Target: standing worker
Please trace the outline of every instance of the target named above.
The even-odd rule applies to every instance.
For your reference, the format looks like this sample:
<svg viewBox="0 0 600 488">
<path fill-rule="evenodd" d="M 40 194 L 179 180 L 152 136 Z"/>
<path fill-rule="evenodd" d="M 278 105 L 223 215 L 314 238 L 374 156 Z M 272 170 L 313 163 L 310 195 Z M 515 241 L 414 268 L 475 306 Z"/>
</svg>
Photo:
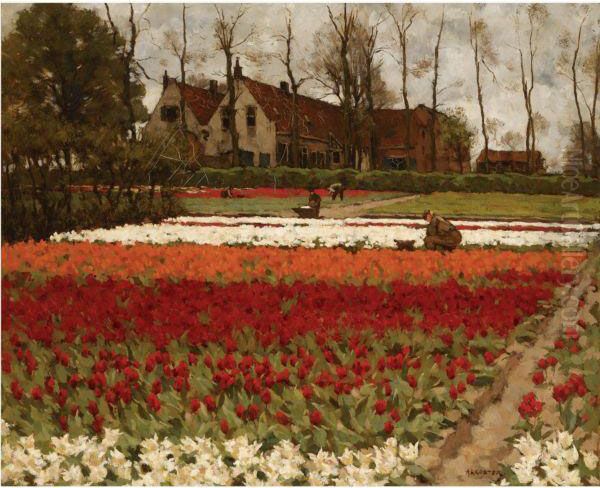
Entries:
<svg viewBox="0 0 600 488">
<path fill-rule="evenodd" d="M 321 201 L 321 197 L 316 193 L 315 189 L 311 187 L 309 190 L 308 205 L 314 212 L 314 217 L 316 218 L 320 217 L 319 216 Z"/>
<path fill-rule="evenodd" d="M 428 223 L 425 240 L 424 239 L 425 248 L 431 250 L 444 250 L 451 251 L 457 248 L 462 239 L 461 233 L 457 230 L 455 226 L 446 219 L 440 216 L 434 215 L 430 210 L 426 210 L 422 216 Z"/>
</svg>

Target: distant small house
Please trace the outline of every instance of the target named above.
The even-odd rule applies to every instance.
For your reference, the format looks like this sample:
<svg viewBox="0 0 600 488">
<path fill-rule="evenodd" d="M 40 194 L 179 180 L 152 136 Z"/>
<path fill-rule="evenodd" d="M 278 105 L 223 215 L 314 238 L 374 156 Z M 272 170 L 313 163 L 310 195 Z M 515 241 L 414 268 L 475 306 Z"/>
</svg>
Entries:
<svg viewBox="0 0 600 488">
<path fill-rule="evenodd" d="M 544 172 L 544 159 L 541 152 L 537 150 L 531 153 L 531 163 L 528 164 L 527 151 L 513 151 L 495 150 L 489 149 L 487 162 L 485 156 L 485 152 L 483 149 L 477 159 L 477 171 L 484 173 L 498 173 L 511 172 L 527 174 L 532 174 Z"/>
</svg>

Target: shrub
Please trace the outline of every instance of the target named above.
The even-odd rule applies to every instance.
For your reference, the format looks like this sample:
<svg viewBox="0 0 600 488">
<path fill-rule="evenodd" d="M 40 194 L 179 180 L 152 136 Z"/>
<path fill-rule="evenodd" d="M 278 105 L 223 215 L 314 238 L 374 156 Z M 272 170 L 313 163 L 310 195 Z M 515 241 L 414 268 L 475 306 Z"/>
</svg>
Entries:
<svg viewBox="0 0 600 488">
<path fill-rule="evenodd" d="M 281 167 L 267 169 L 255 167 L 239 167 L 228 169 L 202 168 L 188 184 L 193 184 L 220 187 L 231 185 L 238 187 L 261 187 L 304 188 L 315 182 L 317 187 L 326 187 L 344 177 L 349 188 L 379 191 L 400 191 L 412 193 L 424 193 L 452 191 L 481 193 L 486 192 L 496 192 L 538 194 L 564 194 L 569 192 L 587 196 L 600 196 L 600 186 L 598 180 L 587 177 L 577 179 L 576 188 L 571 189 L 572 180 L 567 182 L 565 177 L 560 175 L 533 176 L 518 174 L 482 174 L 478 173 L 462 174 L 434 173 L 420 173 L 408 171 L 380 171 L 360 172 L 350 169 L 333 170 L 323 169 L 308 169 Z M 182 175 L 175 176 L 170 182 L 175 185 L 183 185 L 190 175 Z"/>
</svg>

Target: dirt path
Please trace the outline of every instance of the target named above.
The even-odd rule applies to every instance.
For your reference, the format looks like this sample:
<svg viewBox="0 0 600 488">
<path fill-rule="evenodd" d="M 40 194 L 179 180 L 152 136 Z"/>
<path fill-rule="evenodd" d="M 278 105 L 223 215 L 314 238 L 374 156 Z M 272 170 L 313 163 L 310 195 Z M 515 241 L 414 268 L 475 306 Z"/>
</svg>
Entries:
<svg viewBox="0 0 600 488">
<path fill-rule="evenodd" d="M 320 215 L 325 218 L 344 218 L 357 217 L 366 213 L 366 211 L 383 206 L 409 201 L 418 197 L 420 195 L 407 195 L 399 197 L 391 198 L 382 200 L 370 201 L 360 203 L 338 206 L 323 207 L 321 210 Z"/>
<path fill-rule="evenodd" d="M 503 440 L 514 434 L 511 427 L 519 420 L 518 407 L 524 394 L 532 390 L 531 374 L 535 370 L 538 359 L 544 355 L 546 347 L 551 347 L 563 327 L 577 312 L 579 300 L 591 283 L 592 264 L 597 252 L 590 256 L 573 285 L 564 288 L 561 297 L 561 307 L 544 323 L 541 335 L 533 345 L 514 343 L 507 351 L 509 355 L 503 369 L 490 389 L 478 399 L 469 418 L 459 422 L 456 431 L 447 438 L 440 447 L 427 449 L 427 456 L 431 463 L 428 467 L 435 480 L 434 485 L 486 485 L 498 480 L 500 464 L 512 461 L 512 448 Z M 550 404 L 551 400 L 549 390 L 546 398 L 539 396 L 542 401 Z"/>
</svg>

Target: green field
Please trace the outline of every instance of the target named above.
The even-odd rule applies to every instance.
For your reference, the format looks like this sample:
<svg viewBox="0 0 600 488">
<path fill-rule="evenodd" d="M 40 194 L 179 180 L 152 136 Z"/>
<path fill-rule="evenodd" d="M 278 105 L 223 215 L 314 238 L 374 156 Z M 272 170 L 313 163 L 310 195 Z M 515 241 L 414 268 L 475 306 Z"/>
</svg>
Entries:
<svg viewBox="0 0 600 488">
<path fill-rule="evenodd" d="M 307 205 L 307 196 L 283 198 L 269 198 L 265 197 L 224 199 L 218 198 L 179 198 L 178 201 L 184 214 L 239 214 L 270 215 L 289 214 L 292 208 Z M 333 202 L 330 197 L 322 197 L 322 208 L 335 207 L 340 207 L 373 201 L 384 200 L 398 197 L 404 194 L 397 192 L 378 192 L 362 196 L 348 197 L 341 201 L 337 199 Z"/>
<path fill-rule="evenodd" d="M 450 217 L 498 217 L 544 219 L 559 221 L 566 220 L 600 221 L 600 198 L 576 196 L 512 194 L 500 193 L 479 193 L 438 192 L 430 194 L 420 195 L 411 200 L 382 206 L 369 210 L 368 214 L 390 215 L 394 214 L 409 215 L 421 215 L 425 209 L 429 209 L 438 214 Z"/>
</svg>

